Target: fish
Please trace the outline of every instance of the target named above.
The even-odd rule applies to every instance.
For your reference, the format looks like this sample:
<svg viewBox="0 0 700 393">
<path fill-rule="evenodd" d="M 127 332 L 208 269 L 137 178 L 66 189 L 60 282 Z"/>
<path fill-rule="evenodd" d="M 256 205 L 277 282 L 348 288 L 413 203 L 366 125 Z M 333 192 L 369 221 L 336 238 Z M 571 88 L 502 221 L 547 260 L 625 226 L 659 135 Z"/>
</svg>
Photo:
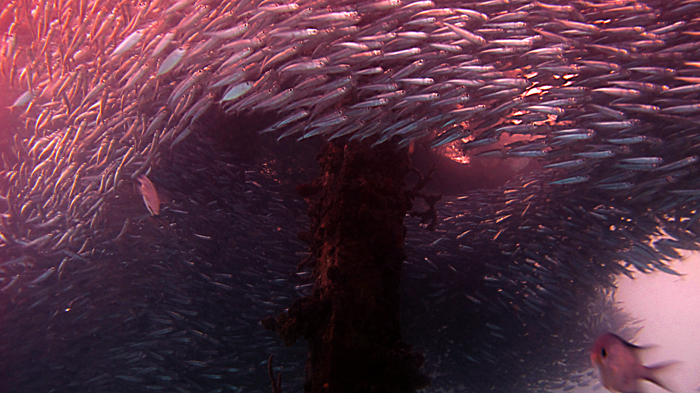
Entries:
<svg viewBox="0 0 700 393">
<path fill-rule="evenodd" d="M 34 93 L 30 90 L 28 90 L 20 95 L 13 103 L 10 107 L 11 108 L 15 108 L 20 107 L 27 104 L 28 103 L 33 99 L 34 95 Z"/>
<path fill-rule="evenodd" d="M 143 33 L 140 29 L 132 33 L 128 36 L 115 48 L 111 54 L 112 57 L 116 57 L 126 52 L 139 42 L 143 35 Z"/>
<path fill-rule="evenodd" d="M 159 215 L 160 209 L 160 199 L 156 189 L 152 182 L 148 178 L 146 175 L 142 175 L 136 179 L 141 183 L 137 187 L 140 194 L 142 195 L 144 203 L 151 215 L 155 216 Z"/>
<path fill-rule="evenodd" d="M 159 76 L 164 74 L 168 72 L 174 68 L 180 61 L 186 53 L 186 48 L 177 48 L 167 56 L 159 68 L 156 75 Z"/>
<path fill-rule="evenodd" d="M 645 348 L 629 343 L 614 333 L 605 333 L 597 338 L 591 348 L 590 357 L 593 366 L 598 369 L 600 381 L 603 386 L 612 392 L 629 393 L 640 392 L 640 381 L 644 380 L 649 381 L 669 391 L 672 391 L 659 380 L 658 374 L 665 369 L 678 362 L 667 362 L 652 366 L 645 366 L 640 361 L 638 353 Z"/>
</svg>

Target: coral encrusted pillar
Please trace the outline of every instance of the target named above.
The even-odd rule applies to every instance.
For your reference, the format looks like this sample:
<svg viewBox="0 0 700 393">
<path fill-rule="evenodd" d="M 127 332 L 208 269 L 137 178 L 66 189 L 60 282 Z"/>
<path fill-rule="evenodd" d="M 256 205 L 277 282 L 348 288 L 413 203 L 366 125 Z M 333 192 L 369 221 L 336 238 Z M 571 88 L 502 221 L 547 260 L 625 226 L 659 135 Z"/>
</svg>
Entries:
<svg viewBox="0 0 700 393">
<path fill-rule="evenodd" d="M 407 153 L 388 143 L 372 148 L 360 142 L 327 144 L 317 158 L 321 167 L 321 175 L 313 183 L 299 186 L 298 190 L 310 203 L 311 230 L 299 236 L 311 243 L 314 285 L 312 295 L 296 301 L 287 312 L 272 320 L 263 321 L 267 328 L 276 330 L 288 343 L 303 335 L 308 341 L 309 357 L 306 368 L 305 393 L 411 392 L 428 384 L 429 379 L 418 371 L 425 359 L 400 339 L 400 276 L 406 231 L 403 220 L 412 203 L 406 189 L 405 178 L 411 168 Z"/>
</svg>

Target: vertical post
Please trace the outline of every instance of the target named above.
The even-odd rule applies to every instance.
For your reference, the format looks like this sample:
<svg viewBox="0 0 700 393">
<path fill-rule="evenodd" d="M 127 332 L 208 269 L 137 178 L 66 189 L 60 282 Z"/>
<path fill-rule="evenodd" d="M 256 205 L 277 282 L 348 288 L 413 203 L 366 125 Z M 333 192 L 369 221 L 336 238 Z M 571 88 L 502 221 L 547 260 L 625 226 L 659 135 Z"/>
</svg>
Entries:
<svg viewBox="0 0 700 393">
<path fill-rule="evenodd" d="M 297 300 L 288 311 L 276 318 L 263 321 L 266 327 L 277 331 L 288 343 L 303 335 L 308 340 L 309 356 L 306 368 L 305 393 L 412 392 L 429 384 L 429 378 L 418 371 L 425 359 L 400 339 L 400 272 L 404 257 L 404 243 L 406 231 L 403 220 L 411 205 L 404 180 L 411 168 L 407 153 L 388 143 L 372 148 L 357 141 L 345 144 L 328 144 L 318 158 L 322 173 L 313 183 L 299 187 L 299 192 L 310 201 L 311 230 L 306 237 L 310 242 L 314 259 L 314 288 L 311 296 Z"/>
</svg>

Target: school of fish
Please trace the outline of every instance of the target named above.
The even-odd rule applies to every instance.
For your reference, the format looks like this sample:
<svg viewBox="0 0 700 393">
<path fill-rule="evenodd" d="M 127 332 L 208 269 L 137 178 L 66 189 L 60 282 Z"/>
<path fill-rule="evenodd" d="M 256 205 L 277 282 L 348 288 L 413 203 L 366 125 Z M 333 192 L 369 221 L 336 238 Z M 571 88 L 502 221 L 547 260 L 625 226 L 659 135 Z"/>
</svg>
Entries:
<svg viewBox="0 0 700 393">
<path fill-rule="evenodd" d="M 700 3 L 689 0 L 635 2 L 489 0 L 480 2 L 387 0 L 379 1 L 135 1 L 45 0 L 12 2 L 0 14 L 0 78 L 14 96 L 8 103 L 14 123 L 3 125 L 0 176 L 0 313 L 0 352 L 14 354 L 0 361 L 1 391 L 229 391 L 269 389 L 264 362 L 274 352 L 288 385 L 301 389 L 305 350 L 300 346 L 288 349 L 256 323 L 265 316 L 279 312 L 311 287 L 303 271 L 291 276 L 306 250 L 295 234 L 306 226 L 304 206 L 283 169 L 306 166 L 302 147 L 264 162 L 248 160 L 208 140 L 228 132 L 223 121 L 211 128 L 211 119 L 261 119 L 259 144 L 301 140 L 299 146 L 323 140 L 361 140 L 371 144 L 396 143 L 399 149 L 418 142 L 438 149 L 449 147 L 476 160 L 526 158 L 541 163 L 541 170 L 518 177 L 502 188 L 444 197 L 438 208 L 440 222 L 435 232 L 422 231 L 418 222 L 408 218 L 403 322 L 406 341 L 425 348 L 434 388 L 462 386 L 466 391 L 568 389 L 591 382 L 585 342 L 600 331 L 621 331 L 624 322 L 611 317 L 610 287 L 615 274 L 659 270 L 674 273 L 665 262 L 678 256 L 678 249 L 698 249 L 700 122 Z M 509 136 L 527 136 L 516 142 L 504 142 Z"/>
</svg>

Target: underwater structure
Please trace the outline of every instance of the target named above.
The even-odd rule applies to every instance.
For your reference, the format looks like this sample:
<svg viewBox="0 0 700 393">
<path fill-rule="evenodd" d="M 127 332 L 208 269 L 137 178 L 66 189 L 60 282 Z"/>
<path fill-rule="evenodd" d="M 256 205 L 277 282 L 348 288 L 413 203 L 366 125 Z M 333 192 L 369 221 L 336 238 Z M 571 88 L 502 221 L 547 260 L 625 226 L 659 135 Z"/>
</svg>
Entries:
<svg viewBox="0 0 700 393">
<path fill-rule="evenodd" d="M 679 256 L 677 249 L 698 249 L 698 126 L 700 119 L 700 3 L 693 1 L 398 1 L 58 1 L 8 1 L 0 14 L 0 74 L 5 88 L 0 141 L 0 281 L 0 390 L 7 392 L 270 391 L 270 379 L 282 379 L 276 390 L 317 392 L 414 391 L 420 387 L 460 391 L 569 390 L 591 382 L 587 345 L 598 332 L 625 329 L 625 321 L 614 312 L 610 292 L 616 274 L 659 270 L 674 273 L 666 262 Z M 162 204 L 138 193 L 147 180 L 153 183 Z"/>
</svg>

